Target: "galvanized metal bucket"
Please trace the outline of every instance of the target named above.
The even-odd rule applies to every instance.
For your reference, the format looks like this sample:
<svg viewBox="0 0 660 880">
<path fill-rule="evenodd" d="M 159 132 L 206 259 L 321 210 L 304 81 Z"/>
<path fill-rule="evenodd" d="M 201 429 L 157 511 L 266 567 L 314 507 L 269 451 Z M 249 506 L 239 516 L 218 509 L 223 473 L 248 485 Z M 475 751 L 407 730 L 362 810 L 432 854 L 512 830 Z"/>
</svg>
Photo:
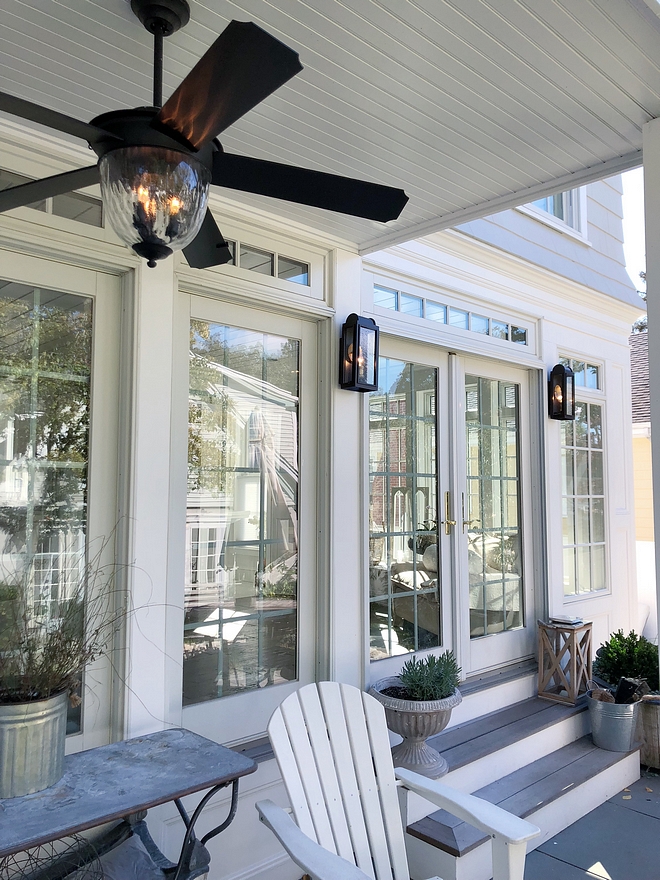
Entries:
<svg viewBox="0 0 660 880">
<path fill-rule="evenodd" d="M 625 752 L 630 751 L 638 745 L 637 726 L 639 703 L 625 704 L 610 703 L 592 699 L 590 690 L 587 694 L 587 700 L 590 716 L 593 741 L 599 747 L 606 750 Z"/>
<path fill-rule="evenodd" d="M 0 798 L 18 797 L 48 788 L 62 777 L 65 747 L 67 704 L 67 693 L 61 693 L 45 700 L 10 704 L 0 704 Z"/>
</svg>

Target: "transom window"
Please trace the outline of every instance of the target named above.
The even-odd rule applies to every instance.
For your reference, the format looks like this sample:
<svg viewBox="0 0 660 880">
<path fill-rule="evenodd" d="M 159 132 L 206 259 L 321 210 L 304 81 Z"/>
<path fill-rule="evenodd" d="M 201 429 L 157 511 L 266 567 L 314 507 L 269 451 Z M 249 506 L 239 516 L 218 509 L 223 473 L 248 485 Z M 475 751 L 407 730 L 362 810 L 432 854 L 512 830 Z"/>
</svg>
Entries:
<svg viewBox="0 0 660 880">
<path fill-rule="evenodd" d="M 306 286 L 310 286 L 310 267 L 308 263 L 300 260 L 258 248 L 243 242 L 227 241 L 231 256 L 231 260 L 226 264 L 235 266 L 260 274 L 278 278 L 294 283 Z"/>
<path fill-rule="evenodd" d="M 383 308 L 457 328 L 505 340 L 522 345 L 528 345 L 528 334 L 527 329 L 510 322 L 497 319 L 454 306 L 444 304 L 376 284 L 373 289 L 374 293 L 374 305 Z"/>
<path fill-rule="evenodd" d="M 75 192 L 71 192 L 40 200 L 27 206 L 33 209 L 97 227 L 103 227 L 103 208 L 102 201 L 86 194 Z M 0 190 L 26 183 L 33 179 L 16 173 L 0 169 Z"/>
<path fill-rule="evenodd" d="M 583 387 L 598 390 L 602 389 L 601 382 L 601 371 L 599 366 L 578 359 L 562 357 L 560 363 L 570 368 L 574 374 L 574 383 L 576 387 Z"/>
</svg>

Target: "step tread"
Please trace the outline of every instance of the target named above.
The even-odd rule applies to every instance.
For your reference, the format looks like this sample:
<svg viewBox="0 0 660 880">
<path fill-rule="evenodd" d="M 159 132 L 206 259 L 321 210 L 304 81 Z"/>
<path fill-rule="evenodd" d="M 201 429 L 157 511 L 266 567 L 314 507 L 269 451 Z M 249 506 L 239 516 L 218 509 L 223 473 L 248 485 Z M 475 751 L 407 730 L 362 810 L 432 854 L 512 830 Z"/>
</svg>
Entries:
<svg viewBox="0 0 660 880">
<path fill-rule="evenodd" d="M 605 751 L 596 747 L 588 735 L 523 767 L 475 792 L 479 796 L 522 818 L 528 817 L 546 805 L 559 798 L 568 790 L 578 786 L 622 760 L 630 753 Z M 439 810 L 407 827 L 408 833 L 457 857 L 480 845 L 488 839 L 488 835 L 443 810 Z"/>
<path fill-rule="evenodd" d="M 535 733 L 586 710 L 586 705 L 584 701 L 575 706 L 548 701 L 536 697 L 523 701 L 444 731 L 429 740 L 429 745 L 441 752 L 449 764 L 450 770 L 454 770 L 515 743 Z"/>
</svg>

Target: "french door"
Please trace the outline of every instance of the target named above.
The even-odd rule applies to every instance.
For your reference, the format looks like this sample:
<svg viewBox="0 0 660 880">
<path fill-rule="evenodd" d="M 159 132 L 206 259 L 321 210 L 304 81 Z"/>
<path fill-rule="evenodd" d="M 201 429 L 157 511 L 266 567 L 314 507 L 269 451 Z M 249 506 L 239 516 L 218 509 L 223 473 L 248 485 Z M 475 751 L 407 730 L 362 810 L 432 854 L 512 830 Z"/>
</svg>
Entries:
<svg viewBox="0 0 660 880">
<path fill-rule="evenodd" d="M 190 299 L 186 533 L 183 644 L 183 725 L 218 741 L 231 742 L 262 733 L 273 710 L 289 692 L 314 678 L 315 576 L 316 327 L 311 323 L 191 295 Z"/>
<path fill-rule="evenodd" d="M 370 658 L 379 662 L 371 677 L 394 674 L 412 651 L 452 647 L 466 676 L 515 662 L 533 654 L 535 640 L 530 525 L 529 497 L 524 493 L 530 477 L 529 390 L 527 371 L 486 360 L 471 360 L 430 347 L 386 339 L 382 342 L 378 391 L 369 396 L 369 482 L 370 486 L 369 579 Z"/>
<path fill-rule="evenodd" d="M 534 606 L 533 564 L 531 556 L 531 498 L 528 488 L 531 482 L 528 371 L 488 361 L 457 358 L 455 408 L 457 448 L 455 476 L 456 486 L 455 526 L 457 622 L 461 638 L 461 660 L 465 671 L 474 673 L 511 663 L 533 654 L 536 638 Z"/>
</svg>

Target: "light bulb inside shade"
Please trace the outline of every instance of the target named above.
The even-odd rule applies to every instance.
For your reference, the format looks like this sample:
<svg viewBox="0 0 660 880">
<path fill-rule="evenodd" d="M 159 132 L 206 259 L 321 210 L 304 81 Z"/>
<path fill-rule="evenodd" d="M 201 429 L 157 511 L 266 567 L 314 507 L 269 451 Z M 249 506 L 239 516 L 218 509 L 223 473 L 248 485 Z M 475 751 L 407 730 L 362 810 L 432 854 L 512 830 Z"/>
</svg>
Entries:
<svg viewBox="0 0 660 880">
<path fill-rule="evenodd" d="M 114 150 L 104 155 L 100 161 L 101 189 L 106 214 L 112 227 L 121 239 L 141 256 L 147 259 L 150 266 L 155 266 L 155 261 L 169 256 L 173 251 L 182 249 L 192 242 L 199 231 L 205 216 L 211 175 L 208 169 L 189 154 L 160 147 L 136 146 Z"/>
</svg>

